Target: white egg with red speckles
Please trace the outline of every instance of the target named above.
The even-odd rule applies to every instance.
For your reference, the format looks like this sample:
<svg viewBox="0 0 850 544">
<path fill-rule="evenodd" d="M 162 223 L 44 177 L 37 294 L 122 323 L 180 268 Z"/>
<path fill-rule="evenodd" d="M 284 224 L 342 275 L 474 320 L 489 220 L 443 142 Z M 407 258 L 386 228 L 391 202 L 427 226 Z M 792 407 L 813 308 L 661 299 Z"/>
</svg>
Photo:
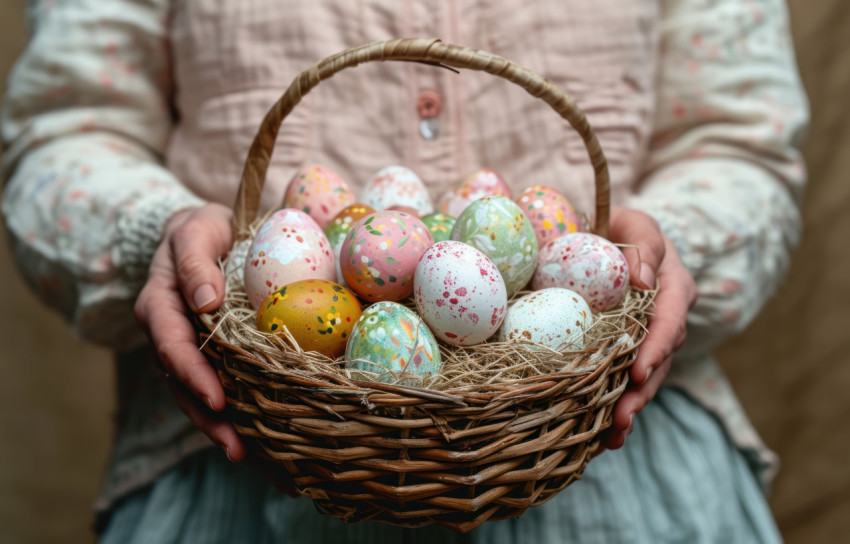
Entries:
<svg viewBox="0 0 850 544">
<path fill-rule="evenodd" d="M 244 267 L 244 277 L 245 289 L 252 308 L 257 309 L 269 295 L 287 284 L 306 279 L 322 279 L 332 281 L 336 280 L 335 261 L 330 244 L 319 225 L 309 216 L 303 212 L 295 209 L 286 208 L 276 212 L 260 227 L 249 248 Z"/>
<path fill-rule="evenodd" d="M 520 298 L 509 307 L 504 321 L 499 331 L 499 341 L 524 342 L 541 345 L 559 352 L 581 350 L 585 343 L 585 333 L 593 322 L 592 312 L 586 301 L 577 293 L 568 289 L 558 288 L 548 288 L 531 293 Z M 543 349 L 533 344 L 529 349 Z"/>
<path fill-rule="evenodd" d="M 419 176 L 407 167 L 395 165 L 381 169 L 363 188 L 360 201 L 367 204 L 377 210 L 383 210 L 393 207 L 407 207 L 415 209 L 418 217 L 430 214 L 435 210 L 427 188 Z"/>
<path fill-rule="evenodd" d="M 443 241 L 433 245 L 422 255 L 414 276 L 414 296 L 417 310 L 436 336 L 449 344 L 460 346 L 469 346 L 483 342 L 495 333 L 503 321 L 507 305 L 507 293 L 503 278 L 497 267 L 484 253 L 465 243 L 454 241 Z"/>
<path fill-rule="evenodd" d="M 537 290 L 549 287 L 560 287 L 572 290 L 580 294 L 588 303 L 595 312 L 603 312 L 618 306 L 623 300 L 629 287 L 629 271 L 627 262 L 621 251 L 611 242 L 599 236 L 589 233 L 573 233 L 558 238 L 544 245 L 539 251 L 537 268 L 532 280 L 532 288 Z"/>
</svg>

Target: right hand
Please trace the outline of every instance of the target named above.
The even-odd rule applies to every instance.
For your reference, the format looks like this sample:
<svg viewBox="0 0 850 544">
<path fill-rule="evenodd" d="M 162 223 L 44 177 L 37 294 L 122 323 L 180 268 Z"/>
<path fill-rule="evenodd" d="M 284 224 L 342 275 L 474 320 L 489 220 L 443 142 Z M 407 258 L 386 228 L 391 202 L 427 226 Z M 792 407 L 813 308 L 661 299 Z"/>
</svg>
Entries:
<svg viewBox="0 0 850 544">
<path fill-rule="evenodd" d="M 222 205 L 210 203 L 198 208 L 185 209 L 174 214 L 166 225 L 159 245 L 152 260 L 147 281 L 135 304 L 136 318 L 148 334 L 168 377 L 169 386 L 180 407 L 190 420 L 216 444 L 222 448 L 231 461 L 241 461 L 245 456 L 245 447 L 231 424 L 216 418 L 214 414 L 223 410 L 226 404 L 225 393 L 215 372 L 198 348 L 195 329 L 187 317 L 186 306 L 196 312 L 210 312 L 218 308 L 223 300 L 225 289 L 224 277 L 217 263 L 218 259 L 227 253 L 233 243 L 230 225 L 231 211 Z"/>
</svg>

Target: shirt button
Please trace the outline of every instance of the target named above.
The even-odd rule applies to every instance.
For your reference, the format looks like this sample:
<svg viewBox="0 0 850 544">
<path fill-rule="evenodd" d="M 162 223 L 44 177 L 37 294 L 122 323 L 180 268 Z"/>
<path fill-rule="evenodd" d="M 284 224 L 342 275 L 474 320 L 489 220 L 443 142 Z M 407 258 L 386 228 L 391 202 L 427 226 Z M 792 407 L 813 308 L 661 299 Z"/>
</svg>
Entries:
<svg viewBox="0 0 850 544">
<path fill-rule="evenodd" d="M 441 113 L 442 105 L 440 97 L 437 92 L 430 90 L 426 90 L 421 93 L 417 103 L 417 109 L 420 119 L 426 119 L 438 117 Z"/>
<path fill-rule="evenodd" d="M 440 128 L 438 117 L 441 112 L 442 105 L 439 93 L 429 90 L 421 93 L 417 103 L 417 111 L 420 118 L 420 134 L 426 140 L 433 140 L 439 136 Z"/>
</svg>

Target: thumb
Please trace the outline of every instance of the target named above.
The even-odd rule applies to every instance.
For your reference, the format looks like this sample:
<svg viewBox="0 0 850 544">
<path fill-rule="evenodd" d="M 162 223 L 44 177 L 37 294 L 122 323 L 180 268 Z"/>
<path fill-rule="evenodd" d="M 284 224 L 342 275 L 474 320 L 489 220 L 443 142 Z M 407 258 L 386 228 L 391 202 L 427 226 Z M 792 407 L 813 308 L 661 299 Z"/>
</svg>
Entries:
<svg viewBox="0 0 850 544">
<path fill-rule="evenodd" d="M 224 278 L 217 261 L 230 250 L 232 243 L 232 235 L 230 227 L 230 210 L 218 204 L 209 204 L 201 208 L 195 210 L 171 232 L 170 242 L 177 274 L 177 281 L 184 298 L 195 312 L 209 312 L 219 307 L 223 300 L 225 288 Z"/>
<path fill-rule="evenodd" d="M 657 223 L 654 218 L 642 212 L 626 208 L 613 208 L 611 215 L 610 237 L 611 241 L 620 244 L 636 246 L 636 248 L 623 247 L 623 253 L 628 263 L 630 273 L 631 283 L 641 289 L 654 289 L 656 285 L 656 273 L 665 256 L 666 248 L 663 236 Z"/>
</svg>

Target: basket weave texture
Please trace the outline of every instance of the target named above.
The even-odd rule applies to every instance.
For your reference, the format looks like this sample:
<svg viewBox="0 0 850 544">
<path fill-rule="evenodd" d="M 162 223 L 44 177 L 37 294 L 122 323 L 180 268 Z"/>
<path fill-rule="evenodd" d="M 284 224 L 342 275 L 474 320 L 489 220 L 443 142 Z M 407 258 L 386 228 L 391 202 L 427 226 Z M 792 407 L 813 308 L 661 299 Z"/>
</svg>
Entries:
<svg viewBox="0 0 850 544">
<path fill-rule="evenodd" d="M 542 504 L 579 477 L 598 446 L 598 436 L 611 422 L 612 407 L 627 385 L 628 369 L 644 336 L 652 293 L 631 289 L 617 334 L 600 334 L 596 342 L 580 353 L 528 352 L 527 373 L 481 373 L 482 380 L 449 381 L 436 388 L 353 380 L 341 364 L 267 337 L 257 344 L 222 324 L 237 314 L 243 322 L 253 322 L 241 293 L 229 293 L 229 301 L 219 312 L 194 316 L 200 345 L 215 369 L 228 396 L 228 415 L 237 431 L 259 455 L 289 472 L 299 493 L 313 499 L 320 512 L 349 521 L 374 520 L 414 528 L 437 523 L 465 533 L 486 521 L 517 517 L 529 507 Z M 592 232 L 607 237 L 609 206 L 608 170 L 603 152 L 585 117 L 572 100 L 545 79 L 497 55 L 443 43 L 434 39 L 412 39 L 373 43 L 328 57 L 297 77 L 262 122 L 248 155 L 233 214 L 234 248 L 250 238 L 258 223 L 259 198 L 280 124 L 309 90 L 342 69 L 369 61 L 404 60 L 483 71 L 505 78 L 547 103 L 571 125 L 584 140 L 595 173 L 596 207 Z M 468 349 L 440 346 L 448 358 L 474 364 L 489 347 Z"/>
</svg>

